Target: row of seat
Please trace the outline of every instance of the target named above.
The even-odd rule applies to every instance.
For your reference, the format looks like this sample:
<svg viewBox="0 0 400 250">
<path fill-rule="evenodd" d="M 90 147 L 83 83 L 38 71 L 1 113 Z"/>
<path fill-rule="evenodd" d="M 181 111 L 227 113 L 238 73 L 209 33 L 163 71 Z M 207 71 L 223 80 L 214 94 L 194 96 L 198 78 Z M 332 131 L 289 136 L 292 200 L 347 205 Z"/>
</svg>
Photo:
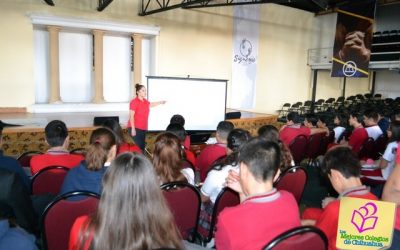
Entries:
<svg viewBox="0 0 400 250">
<path fill-rule="evenodd" d="M 386 30 L 384 31 L 377 31 L 373 33 L 372 45 L 373 44 L 385 43 L 400 42 L 400 30 Z"/>
<path fill-rule="evenodd" d="M 289 148 L 291 152 L 296 165 L 298 165 L 305 159 L 307 159 L 309 163 L 319 155 L 324 155 L 326 152 L 329 144 L 333 143 L 334 135 L 332 131 L 328 137 L 322 133 L 312 135 L 308 137 L 301 135 L 298 136 L 290 143 Z M 369 137 L 362 145 L 358 154 L 359 159 L 367 159 L 369 158 L 375 160 L 379 159 L 384 152 L 388 143 L 387 135 L 383 134 L 375 140 Z M 347 138 L 351 135 L 349 134 L 345 134 L 344 137 Z"/>
<path fill-rule="evenodd" d="M 308 113 L 323 112 L 330 108 L 334 108 L 335 109 L 343 105 L 348 105 L 356 103 L 364 103 L 373 100 L 379 100 L 382 98 L 382 94 L 377 93 L 373 95 L 369 93 L 364 94 L 360 94 L 349 96 L 346 98 L 342 96 L 337 98 L 331 97 L 327 99 L 319 99 L 313 103 L 310 99 L 304 102 L 299 101 L 292 104 L 290 103 L 284 103 L 281 108 L 282 109 L 277 110 L 279 118 L 284 118 L 290 112 L 297 112 L 302 115 Z"/>
</svg>

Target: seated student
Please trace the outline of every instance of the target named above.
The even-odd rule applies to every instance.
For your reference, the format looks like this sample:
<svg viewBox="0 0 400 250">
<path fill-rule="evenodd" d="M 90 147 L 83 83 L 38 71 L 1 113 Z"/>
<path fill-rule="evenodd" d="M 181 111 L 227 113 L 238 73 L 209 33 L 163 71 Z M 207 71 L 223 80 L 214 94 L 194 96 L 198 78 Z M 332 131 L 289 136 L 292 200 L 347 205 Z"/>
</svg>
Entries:
<svg viewBox="0 0 400 250">
<path fill-rule="evenodd" d="M 226 156 L 226 147 L 228 134 L 235 128 L 232 122 L 226 121 L 220 121 L 217 127 L 216 134 L 216 138 L 217 144 L 208 145 L 204 148 L 198 156 L 196 160 L 196 166 L 200 173 L 200 181 L 204 181 L 206 177 L 208 171 L 211 166 L 217 159 L 221 157 Z"/>
<path fill-rule="evenodd" d="M 36 234 L 39 232 L 37 220 L 38 222 L 37 214 L 39 214 L 43 211 L 39 208 L 35 211 L 36 208 L 33 205 L 30 194 L 28 190 L 21 181 L 18 175 L 14 172 L 4 169 L 0 169 L 0 217 L 8 218 L 12 218 L 19 226 L 23 228 L 30 233 Z"/>
<path fill-rule="evenodd" d="M 172 116 L 170 120 L 170 124 L 180 124 L 183 128 L 185 124 L 185 120 L 183 116 L 179 114 L 176 114 Z M 184 142 L 181 144 L 187 149 L 189 149 L 191 144 L 190 136 L 186 134 L 185 137 Z"/>
<path fill-rule="evenodd" d="M 291 153 L 289 148 L 279 140 L 279 132 L 277 128 L 272 125 L 265 125 L 261 127 L 260 127 L 257 132 L 259 137 L 264 139 L 268 141 L 272 141 L 278 143 L 279 147 L 280 145 L 281 152 L 280 171 L 282 172 L 289 168 L 290 167 L 295 165 L 292 154 Z"/>
<path fill-rule="evenodd" d="M 92 132 L 90 139 L 90 143 L 85 156 L 85 161 L 82 161 L 80 165 L 68 171 L 61 188 L 60 194 L 65 194 L 65 193 L 78 190 L 83 191 L 88 191 L 100 194 L 103 186 L 101 185 L 102 179 L 109 165 L 116 155 L 116 140 L 113 132 L 106 128 L 98 128 Z"/>
<path fill-rule="evenodd" d="M 400 142 L 400 122 L 395 121 L 390 124 L 389 130 L 387 131 L 389 142 L 382 157 L 374 164 L 379 167 L 378 172 L 373 171 L 375 173 L 370 173 L 371 171 L 362 171 L 363 175 L 367 177 L 370 176 L 376 176 L 377 174 L 385 180 L 387 180 L 394 168 L 395 164 L 395 160 L 397 152 L 398 143 Z"/>
<path fill-rule="evenodd" d="M 128 143 L 125 139 L 122 129 L 120 125 L 117 120 L 112 119 L 108 119 L 103 122 L 102 126 L 107 128 L 114 132 L 116 138 L 117 146 L 117 155 L 118 155 L 124 152 L 137 152 L 141 153 L 141 150 L 137 145 Z"/>
<path fill-rule="evenodd" d="M 17 250 L 37 250 L 38 248 L 35 243 L 35 237 L 16 225 L 14 225 L 7 219 L 0 218 L 0 250 L 6 250 L 10 249 Z"/>
<path fill-rule="evenodd" d="M 339 113 L 335 115 L 334 120 L 334 129 L 333 127 L 334 134 L 335 140 L 334 138 L 334 143 L 339 143 L 342 138 L 343 138 L 342 135 L 346 130 L 348 127 L 348 121 L 349 117 L 345 114 L 341 113 Z"/>
<path fill-rule="evenodd" d="M 329 129 L 314 128 L 310 128 L 305 126 L 301 126 L 300 116 L 295 112 L 290 112 L 287 116 L 287 123 L 280 129 L 279 136 L 280 140 L 287 146 L 289 146 L 292 141 L 299 135 L 302 135 L 309 136 L 316 133 L 329 133 Z"/>
<path fill-rule="evenodd" d="M 46 141 L 50 147 L 45 154 L 39 155 L 34 155 L 31 159 L 30 164 L 32 175 L 33 175 L 45 167 L 57 165 L 58 166 L 62 166 L 70 168 L 77 166 L 85 158 L 81 155 L 77 154 L 70 154 L 68 150 L 69 142 L 68 130 L 64 122 L 57 120 L 52 120 L 45 128 L 45 133 Z"/>
<path fill-rule="evenodd" d="M 159 187 L 159 181 L 150 162 L 145 156 L 135 153 L 123 153 L 116 158 L 112 163 L 103 180 L 103 190 L 101 196 L 98 210 L 93 216 L 84 216 L 77 218 L 71 229 L 69 244 L 69 250 L 78 249 L 82 250 L 93 249 L 129 249 L 133 250 L 166 248 L 173 249 L 183 249 L 182 240 L 172 215 Z"/>
<path fill-rule="evenodd" d="M 349 146 L 352 150 L 353 152 L 357 154 L 360 150 L 362 145 L 368 138 L 368 134 L 362 124 L 363 116 L 357 113 L 351 113 L 349 117 L 349 125 L 353 127 L 353 130 L 350 136 L 348 142 L 344 137 L 340 143 L 343 146 Z"/>
<path fill-rule="evenodd" d="M 202 204 L 200 218 L 199 222 L 199 226 L 206 231 L 208 231 L 210 227 L 211 217 L 214 205 L 217 197 L 223 188 L 224 188 L 226 179 L 230 170 L 239 171 L 238 159 L 239 149 L 241 145 L 248 141 L 251 137 L 250 133 L 246 130 L 240 129 L 233 129 L 229 134 L 227 140 L 227 157 L 221 162 L 211 167 L 203 184 L 201 188 L 201 194 Z"/>
<path fill-rule="evenodd" d="M 400 154 L 397 154 L 396 163 L 396 165 L 392 173 L 389 177 L 384 187 L 382 198 L 383 201 L 393 202 L 397 204 L 396 220 L 395 222 L 394 231 L 394 235 L 392 239 L 392 246 L 388 249 L 393 250 L 400 250 L 400 180 Z"/>
<path fill-rule="evenodd" d="M 305 127 L 307 127 L 311 129 L 311 128 L 315 128 L 317 125 L 318 120 L 317 116 L 311 113 L 307 113 L 309 114 L 305 114 L 303 123 Z"/>
<path fill-rule="evenodd" d="M 318 208 L 309 208 L 304 211 L 302 225 L 314 225 L 321 229 L 327 236 L 329 249 L 336 249 L 336 239 L 338 227 L 338 220 L 340 204 L 340 198 L 345 197 L 351 197 L 376 200 L 378 199 L 370 192 L 366 186 L 362 185 L 360 178 L 360 163 L 356 155 L 347 147 L 336 147 L 329 151 L 325 156 L 322 164 L 321 169 L 328 177 L 333 187 L 339 194 L 339 198 L 337 199 L 328 198 L 323 201 L 323 210 Z"/>
<path fill-rule="evenodd" d="M 388 113 L 383 110 L 379 109 L 377 109 L 378 119 L 378 123 L 377 123 L 381 130 L 386 136 L 387 134 L 386 132 L 388 131 L 390 123 L 389 119 L 387 117 L 389 117 L 389 114 L 386 118 L 386 115 L 384 115 Z"/>
<path fill-rule="evenodd" d="M 26 174 L 22 167 L 17 160 L 11 157 L 5 156 L 2 149 L 2 132 L 4 127 L 7 127 L 8 124 L 4 123 L 0 121 L 0 169 L 8 170 L 9 171 L 13 172 L 19 176 L 21 181 L 30 192 L 30 190 L 31 182 L 29 178 Z"/>
<path fill-rule="evenodd" d="M 378 121 L 379 117 L 377 112 L 371 109 L 372 110 L 366 110 L 364 113 L 364 118 L 365 128 L 368 134 L 368 137 L 370 137 L 374 139 L 375 140 L 381 135 L 384 133 L 378 125 Z"/>
<path fill-rule="evenodd" d="M 240 169 L 239 174 L 231 170 L 227 182 L 228 186 L 239 193 L 241 201 L 240 205 L 233 207 L 226 208 L 220 213 L 217 224 L 217 230 L 215 236 L 216 247 L 218 250 L 231 249 L 260 249 L 278 235 L 292 228 L 300 225 L 300 221 L 298 207 L 293 195 L 285 191 L 277 191 L 273 186 L 274 179 L 278 177 L 279 173 L 280 157 L 280 147 L 274 142 L 269 142 L 260 138 L 253 138 L 241 147 L 239 154 L 239 163 Z"/>
<path fill-rule="evenodd" d="M 155 171 L 159 178 L 160 184 L 164 184 L 169 182 L 180 181 L 186 181 L 194 186 L 194 173 L 193 169 L 189 167 L 185 167 L 183 159 L 184 152 L 179 139 L 176 135 L 169 132 L 165 132 L 157 136 L 154 146 L 153 157 L 153 163 Z"/>
<path fill-rule="evenodd" d="M 172 123 L 167 126 L 166 131 L 175 134 L 179 139 L 181 143 L 185 153 L 185 160 L 189 161 L 190 163 L 194 168 L 196 161 L 196 159 L 194 153 L 190 151 L 190 149 L 184 146 L 185 139 L 187 136 L 186 132 L 183 126 L 177 123 Z"/>
</svg>

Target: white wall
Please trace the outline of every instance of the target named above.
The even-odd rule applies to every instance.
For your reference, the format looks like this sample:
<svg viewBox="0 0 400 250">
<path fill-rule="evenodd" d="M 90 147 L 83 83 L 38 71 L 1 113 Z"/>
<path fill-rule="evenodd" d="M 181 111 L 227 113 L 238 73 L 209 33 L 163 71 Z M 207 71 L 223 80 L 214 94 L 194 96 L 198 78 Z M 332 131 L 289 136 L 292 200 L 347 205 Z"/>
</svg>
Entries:
<svg viewBox="0 0 400 250">
<path fill-rule="evenodd" d="M 161 76 L 188 76 L 205 78 L 228 79 L 228 108 L 230 103 L 230 90 L 232 50 L 232 8 L 224 7 L 186 10 L 178 9 L 143 17 L 137 16 L 139 1 L 125 0 L 113 1 L 104 12 L 96 12 L 97 1 L 65 0 L 57 0 L 55 7 L 47 6 L 44 1 L 32 0 L 1 0 L 0 5 L 0 26 L 2 33 L 0 37 L 0 54 L 2 59 L 0 63 L 0 107 L 27 107 L 35 102 L 33 29 L 28 13 L 40 13 L 57 16 L 74 17 L 97 20 L 107 20 L 132 24 L 156 25 L 160 27 L 160 35 L 150 42 L 156 46 L 149 52 L 154 54 L 154 68 L 150 69 L 151 73 Z M 335 26 L 335 16 L 327 15 L 315 17 L 312 13 L 273 4 L 262 4 L 261 9 L 259 54 L 256 88 L 257 92 L 255 112 L 272 113 L 285 102 L 304 101 L 311 98 L 311 89 L 312 73 L 307 63 L 307 51 L 311 48 L 332 46 Z M 321 72 L 318 82 L 317 94 L 318 98 L 326 98 L 341 92 L 339 79 L 330 78 L 326 72 Z M 350 87 L 349 92 L 364 93 L 368 91 L 369 79 L 364 79 Z"/>
</svg>

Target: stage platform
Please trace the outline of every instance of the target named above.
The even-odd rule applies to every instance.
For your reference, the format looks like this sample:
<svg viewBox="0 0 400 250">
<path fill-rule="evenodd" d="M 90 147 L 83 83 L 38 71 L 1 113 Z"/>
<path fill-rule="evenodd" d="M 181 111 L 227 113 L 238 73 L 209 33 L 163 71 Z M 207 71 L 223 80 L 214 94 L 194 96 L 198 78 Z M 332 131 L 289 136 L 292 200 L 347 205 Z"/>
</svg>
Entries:
<svg viewBox="0 0 400 250">
<path fill-rule="evenodd" d="M 70 142 L 70 150 L 78 148 L 83 148 L 87 146 L 91 132 L 94 128 L 93 123 L 94 116 L 119 116 L 121 126 L 125 128 L 128 120 L 129 112 L 127 111 L 111 112 L 76 112 L 40 113 L 0 113 L 0 119 L 4 122 L 23 125 L 24 126 L 5 128 L 3 131 L 3 149 L 5 154 L 16 157 L 24 152 L 31 151 L 39 151 L 44 152 L 49 148 L 45 141 L 44 132 L 44 128 L 49 121 L 56 120 L 61 120 L 65 122 L 69 130 Z M 235 127 L 249 130 L 254 136 L 258 128 L 266 124 L 271 124 L 277 127 L 282 126 L 277 121 L 277 115 L 273 115 L 241 111 L 242 115 L 240 119 L 235 119 L 229 120 L 234 123 Z M 146 138 L 146 144 L 151 148 L 157 134 L 149 132 Z M 228 113 L 237 110 L 227 110 Z M 126 137 L 130 139 L 125 129 Z"/>
</svg>

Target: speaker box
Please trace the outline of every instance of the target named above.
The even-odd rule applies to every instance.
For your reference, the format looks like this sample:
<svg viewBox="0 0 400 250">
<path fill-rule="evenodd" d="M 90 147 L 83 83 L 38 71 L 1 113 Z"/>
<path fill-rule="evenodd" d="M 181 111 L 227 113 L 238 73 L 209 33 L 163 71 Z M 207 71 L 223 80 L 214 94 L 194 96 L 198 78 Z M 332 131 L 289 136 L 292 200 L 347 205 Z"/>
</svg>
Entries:
<svg viewBox="0 0 400 250">
<path fill-rule="evenodd" d="M 118 122 L 119 124 L 119 116 L 96 116 L 95 118 L 94 116 L 93 125 L 96 126 L 100 126 L 107 120 L 114 120 Z"/>
<path fill-rule="evenodd" d="M 225 118 L 226 120 L 231 119 L 240 119 L 241 117 L 241 112 L 239 111 L 237 112 L 229 112 L 225 114 Z"/>
</svg>

